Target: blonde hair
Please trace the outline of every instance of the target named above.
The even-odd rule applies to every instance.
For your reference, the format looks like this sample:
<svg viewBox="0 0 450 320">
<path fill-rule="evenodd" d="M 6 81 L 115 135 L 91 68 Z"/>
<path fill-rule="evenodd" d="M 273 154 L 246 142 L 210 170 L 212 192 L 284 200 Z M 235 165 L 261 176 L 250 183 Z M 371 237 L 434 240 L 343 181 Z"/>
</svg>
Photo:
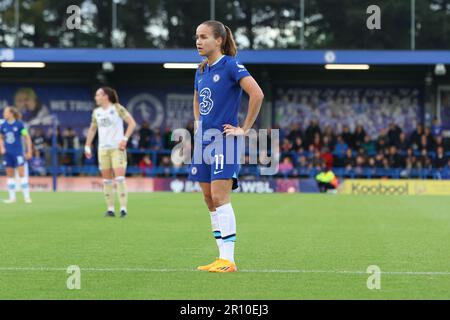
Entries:
<svg viewBox="0 0 450 320">
<path fill-rule="evenodd" d="M 211 28 L 213 35 L 215 39 L 222 38 L 221 53 L 227 55 L 235 57 L 237 53 L 237 47 L 232 33 L 230 28 L 219 21 L 213 20 L 209 20 L 202 23 L 201 25 L 205 25 Z M 199 67 L 202 74 L 207 63 L 207 59 L 204 59 Z"/>
<path fill-rule="evenodd" d="M 16 108 L 11 106 L 8 106 L 4 109 L 8 109 L 9 112 L 11 112 L 15 120 L 20 120 L 22 119 L 22 115 L 20 111 Z"/>
</svg>

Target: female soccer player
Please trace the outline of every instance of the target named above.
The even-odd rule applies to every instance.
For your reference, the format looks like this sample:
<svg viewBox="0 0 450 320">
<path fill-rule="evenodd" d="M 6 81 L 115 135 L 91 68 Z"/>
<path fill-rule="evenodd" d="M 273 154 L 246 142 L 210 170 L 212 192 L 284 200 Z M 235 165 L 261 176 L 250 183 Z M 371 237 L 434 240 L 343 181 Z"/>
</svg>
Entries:
<svg viewBox="0 0 450 320">
<path fill-rule="evenodd" d="M 120 207 L 120 217 L 124 218 L 127 214 L 127 193 L 125 179 L 127 160 L 126 150 L 127 142 L 136 127 L 136 123 L 134 119 L 123 106 L 119 104 L 118 96 L 115 90 L 109 87 L 102 87 L 97 90 L 95 96 L 95 100 L 98 107 L 93 111 L 91 124 L 87 135 L 85 147 L 85 155 L 88 159 L 92 157 L 92 153 L 91 144 L 98 129 L 98 157 L 101 174 L 103 178 L 104 194 L 107 205 L 107 211 L 104 217 L 115 217 L 115 199 L 113 189 L 113 176 L 115 181 L 119 197 Z M 127 129 L 124 135 L 124 120 L 128 124 Z"/>
<path fill-rule="evenodd" d="M 24 197 L 25 203 L 31 203 L 28 178 L 25 174 L 24 166 L 26 160 L 30 160 L 32 156 L 32 142 L 27 130 L 21 120 L 21 114 L 15 107 L 6 107 L 3 112 L 3 116 L 5 120 L 0 126 L 0 153 L 4 155 L 4 164 L 6 168 L 7 180 L 7 185 L 10 199 L 3 201 L 8 204 L 16 202 L 16 193 L 15 170 L 17 169 L 21 182 L 21 187 Z M 22 137 L 25 138 L 26 149 L 25 158 L 22 142 Z"/>
<path fill-rule="evenodd" d="M 212 272 L 233 272 L 237 270 L 234 258 L 234 246 L 236 238 L 236 223 L 233 208 L 230 202 L 230 192 L 237 187 L 237 176 L 239 168 L 238 136 L 240 142 L 253 125 L 260 110 L 264 95 L 260 87 L 242 64 L 235 59 L 237 49 L 230 29 L 222 23 L 217 21 L 206 21 L 199 25 L 196 31 L 196 44 L 199 54 L 206 58 L 199 67 L 195 76 L 193 108 L 197 126 L 194 143 L 194 158 L 190 170 L 189 178 L 200 183 L 206 204 L 210 212 L 212 228 L 219 250 L 219 258 L 212 263 L 198 268 Z M 240 105 L 243 89 L 249 96 L 249 109 L 242 128 L 238 126 L 238 109 Z M 215 149 L 209 154 L 207 149 L 211 139 Z M 207 155 L 204 160 L 203 156 L 204 150 Z M 199 156 L 202 163 L 197 162 Z"/>
</svg>

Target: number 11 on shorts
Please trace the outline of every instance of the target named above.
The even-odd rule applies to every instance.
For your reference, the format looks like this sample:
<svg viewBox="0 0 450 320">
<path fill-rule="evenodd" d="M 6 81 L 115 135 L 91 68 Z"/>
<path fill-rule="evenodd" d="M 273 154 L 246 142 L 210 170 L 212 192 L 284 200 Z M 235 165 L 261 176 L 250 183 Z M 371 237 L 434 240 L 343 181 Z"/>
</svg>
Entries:
<svg viewBox="0 0 450 320">
<path fill-rule="evenodd" d="M 224 155 L 222 154 L 217 154 L 213 157 L 215 157 L 215 170 L 223 170 L 224 164 Z"/>
</svg>

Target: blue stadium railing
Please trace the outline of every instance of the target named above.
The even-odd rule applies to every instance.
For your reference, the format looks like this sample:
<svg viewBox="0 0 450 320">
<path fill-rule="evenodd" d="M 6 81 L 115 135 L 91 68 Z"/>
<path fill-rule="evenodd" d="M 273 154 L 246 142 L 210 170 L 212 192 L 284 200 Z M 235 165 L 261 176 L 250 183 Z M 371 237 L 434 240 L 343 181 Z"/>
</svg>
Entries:
<svg viewBox="0 0 450 320">
<path fill-rule="evenodd" d="M 98 168 L 95 158 L 91 160 L 84 159 L 83 149 L 72 149 L 48 148 L 44 150 L 47 154 L 47 159 L 51 159 L 52 165 L 47 165 L 43 167 L 45 174 L 55 177 L 62 175 L 64 176 L 85 175 L 98 175 Z M 403 178 L 418 179 L 450 179 L 450 168 L 446 167 L 442 169 L 428 168 L 418 169 L 392 168 L 388 169 L 378 168 L 354 168 L 350 169 L 340 168 L 334 168 L 333 170 L 338 177 L 371 179 L 376 178 L 388 178 L 399 179 Z M 130 157 L 139 156 L 138 160 L 144 155 L 149 155 L 153 164 L 153 168 L 143 170 L 139 168 L 137 164 L 130 164 L 127 169 L 127 174 L 131 175 L 160 176 L 178 177 L 183 176 L 187 176 L 189 172 L 189 167 L 185 165 L 181 167 L 165 167 L 157 165 L 161 156 L 170 156 L 171 150 L 167 149 L 163 150 L 150 150 L 128 149 L 128 153 Z M 276 177 L 294 177 L 313 178 L 319 171 L 313 167 L 313 169 L 296 166 L 291 170 L 277 173 Z M 240 173 L 241 176 L 253 176 L 257 177 L 262 176 L 259 165 L 242 165 Z M 295 152 L 285 152 L 281 154 L 280 160 L 287 156 L 292 157 L 293 163 L 297 163 L 299 154 Z M 72 155 L 73 165 L 63 165 L 59 163 L 64 155 Z M 436 155 L 431 151 L 428 155 L 432 160 Z M 308 157 L 311 153 L 305 152 L 304 155 Z M 31 167 L 31 175 L 36 173 Z M 450 152 L 445 155 L 450 158 Z"/>
</svg>

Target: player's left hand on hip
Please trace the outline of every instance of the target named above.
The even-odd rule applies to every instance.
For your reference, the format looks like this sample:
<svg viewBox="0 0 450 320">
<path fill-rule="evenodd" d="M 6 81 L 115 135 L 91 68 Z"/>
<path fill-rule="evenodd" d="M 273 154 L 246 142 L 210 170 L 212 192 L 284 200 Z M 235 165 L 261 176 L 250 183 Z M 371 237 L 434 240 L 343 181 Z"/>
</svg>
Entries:
<svg viewBox="0 0 450 320">
<path fill-rule="evenodd" d="M 224 126 L 223 124 L 224 129 L 223 133 L 227 134 L 225 135 L 228 136 L 241 136 L 245 135 L 244 129 L 240 127 L 235 127 L 229 124 L 225 124 Z"/>
<path fill-rule="evenodd" d="M 25 158 L 27 159 L 25 160 L 30 160 L 32 157 L 32 153 L 26 153 Z"/>
<path fill-rule="evenodd" d="M 119 145 L 119 149 L 121 150 L 125 150 L 126 148 L 127 142 L 123 140 L 121 141 L 120 141 Z"/>
</svg>

